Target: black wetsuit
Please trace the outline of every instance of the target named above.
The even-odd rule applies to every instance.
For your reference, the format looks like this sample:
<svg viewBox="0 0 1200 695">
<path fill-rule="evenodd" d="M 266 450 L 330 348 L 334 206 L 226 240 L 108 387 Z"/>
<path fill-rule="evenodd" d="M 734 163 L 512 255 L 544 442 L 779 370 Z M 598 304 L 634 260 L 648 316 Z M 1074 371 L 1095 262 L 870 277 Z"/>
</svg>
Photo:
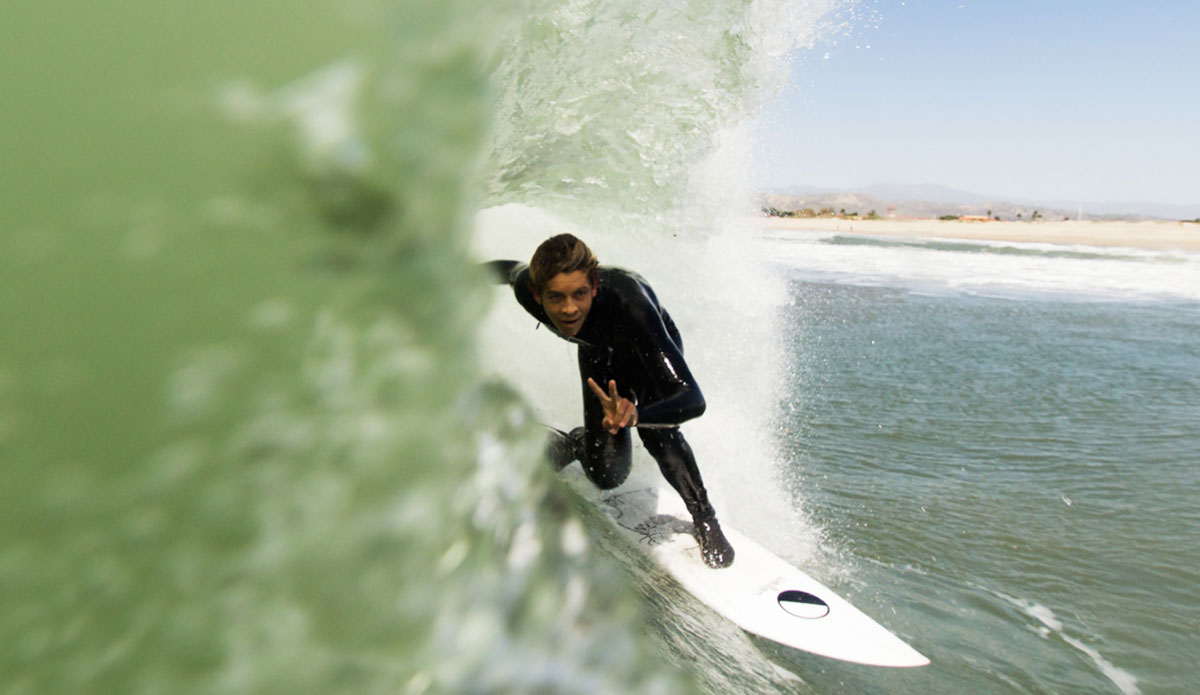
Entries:
<svg viewBox="0 0 1200 695">
<path fill-rule="evenodd" d="M 604 490 L 621 485 L 631 470 L 631 440 L 627 427 L 612 435 L 601 426 L 604 415 L 600 401 L 586 383 L 589 377 L 607 391 L 609 380 L 615 380 L 619 393 L 637 404 L 638 434 L 665 478 L 682 497 L 695 520 L 714 519 L 714 511 L 709 502 L 691 449 L 677 425 L 702 414 L 707 405 L 683 357 L 679 332 L 645 280 L 635 273 L 614 267 L 598 267 L 598 290 L 579 333 L 571 338 L 563 337 L 533 295 L 527 265 L 514 261 L 494 261 L 489 264 L 501 279 L 511 285 L 519 303 L 533 316 L 557 335 L 577 344 L 584 408 L 583 440 L 579 458 L 589 479 Z"/>
</svg>

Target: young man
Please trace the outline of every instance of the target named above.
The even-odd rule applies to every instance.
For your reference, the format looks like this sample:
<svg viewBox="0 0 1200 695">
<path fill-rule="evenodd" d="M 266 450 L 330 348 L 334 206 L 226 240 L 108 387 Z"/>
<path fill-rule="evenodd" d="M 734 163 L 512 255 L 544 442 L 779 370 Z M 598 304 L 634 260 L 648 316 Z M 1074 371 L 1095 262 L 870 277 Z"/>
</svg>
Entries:
<svg viewBox="0 0 1200 695">
<path fill-rule="evenodd" d="M 489 264 L 503 281 L 511 285 L 519 303 L 534 317 L 564 339 L 577 344 L 584 403 L 584 425 L 568 434 L 555 430 L 546 453 L 558 470 L 574 459 L 580 461 L 589 479 L 603 490 L 619 486 L 630 473 L 632 448 L 629 428 L 636 427 L 646 449 L 656 461 L 664 477 L 680 495 L 691 513 L 705 563 L 714 569 L 731 565 L 735 554 L 721 530 L 705 489 L 692 451 L 677 425 L 702 414 L 707 405 L 683 358 L 681 338 L 676 327 L 645 280 L 635 273 L 612 267 L 599 267 L 596 257 L 584 243 L 572 235 L 564 234 L 549 238 L 539 246 L 528 266 L 515 261 L 494 261 Z"/>
</svg>

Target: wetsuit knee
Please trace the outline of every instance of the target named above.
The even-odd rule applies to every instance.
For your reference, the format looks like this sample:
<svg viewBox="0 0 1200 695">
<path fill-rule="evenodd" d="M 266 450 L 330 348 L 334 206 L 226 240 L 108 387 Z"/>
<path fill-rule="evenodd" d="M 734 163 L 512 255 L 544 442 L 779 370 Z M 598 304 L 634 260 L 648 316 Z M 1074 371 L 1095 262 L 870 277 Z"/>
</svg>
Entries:
<svg viewBox="0 0 1200 695">
<path fill-rule="evenodd" d="M 597 467 L 586 465 L 584 469 L 589 479 L 599 488 L 603 490 L 608 490 L 616 488 L 625 481 L 629 473 L 629 467 L 625 466 L 623 470 L 618 467 L 610 466 L 605 466 Z"/>
<path fill-rule="evenodd" d="M 583 468 L 589 479 L 598 487 L 606 490 L 614 488 L 623 483 L 630 473 L 632 464 L 632 447 L 628 430 L 623 430 L 616 435 L 611 435 L 606 432 L 587 431 L 584 435 L 584 455 L 582 459 Z"/>
</svg>

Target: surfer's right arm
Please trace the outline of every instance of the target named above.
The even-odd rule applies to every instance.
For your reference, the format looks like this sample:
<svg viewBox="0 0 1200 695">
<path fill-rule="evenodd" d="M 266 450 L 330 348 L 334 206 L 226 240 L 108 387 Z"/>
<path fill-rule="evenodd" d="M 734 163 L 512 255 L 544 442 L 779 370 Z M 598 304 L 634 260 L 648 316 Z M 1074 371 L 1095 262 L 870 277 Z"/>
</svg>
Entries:
<svg viewBox="0 0 1200 695">
<path fill-rule="evenodd" d="M 497 284 L 508 284 L 512 289 L 515 297 L 521 306 L 541 323 L 551 326 L 550 320 L 534 296 L 527 263 L 510 260 L 493 260 L 484 264 L 494 276 Z"/>
<path fill-rule="evenodd" d="M 494 276 L 498 284 L 504 284 L 515 285 L 520 271 L 527 266 L 522 262 L 511 260 L 493 260 L 484 264 Z"/>
</svg>

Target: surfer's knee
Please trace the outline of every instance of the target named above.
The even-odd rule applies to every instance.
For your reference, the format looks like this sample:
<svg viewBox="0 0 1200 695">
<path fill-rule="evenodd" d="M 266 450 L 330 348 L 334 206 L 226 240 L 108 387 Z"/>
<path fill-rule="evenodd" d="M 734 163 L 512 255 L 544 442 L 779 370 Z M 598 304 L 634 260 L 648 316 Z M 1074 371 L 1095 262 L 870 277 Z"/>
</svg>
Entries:
<svg viewBox="0 0 1200 695">
<path fill-rule="evenodd" d="M 587 476 L 597 487 L 607 490 L 619 486 L 629 475 L 632 464 L 632 445 L 629 429 L 622 429 L 615 436 L 589 422 L 585 428 L 578 428 L 572 431 L 571 436 L 580 436 L 582 466 Z"/>
<path fill-rule="evenodd" d="M 629 475 L 632 465 L 631 447 L 627 436 L 623 438 L 616 437 L 598 442 L 601 446 L 588 447 L 583 462 L 583 468 L 588 477 L 597 487 L 607 490 L 619 486 Z"/>
<path fill-rule="evenodd" d="M 618 487 L 629 476 L 631 466 L 627 463 L 616 462 L 615 464 L 605 464 L 597 465 L 593 463 L 583 466 L 587 476 L 599 489 L 608 490 Z"/>
<path fill-rule="evenodd" d="M 604 490 L 610 490 L 615 488 L 625 481 L 626 476 L 620 476 L 607 474 L 595 475 L 588 476 L 598 488 Z"/>
</svg>

